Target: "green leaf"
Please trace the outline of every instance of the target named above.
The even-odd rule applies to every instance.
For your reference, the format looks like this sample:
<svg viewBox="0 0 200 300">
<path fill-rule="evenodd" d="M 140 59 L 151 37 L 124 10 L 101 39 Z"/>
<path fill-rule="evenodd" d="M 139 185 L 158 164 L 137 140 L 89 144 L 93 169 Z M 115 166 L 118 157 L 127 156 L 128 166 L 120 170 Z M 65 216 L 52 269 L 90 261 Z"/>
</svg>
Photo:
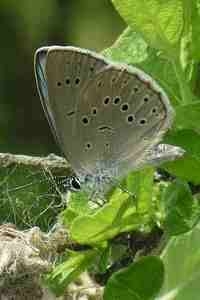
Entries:
<svg viewBox="0 0 200 300">
<path fill-rule="evenodd" d="M 143 0 L 112 0 L 116 8 L 127 23 L 130 26 L 135 30 L 141 33 L 148 44 L 157 49 L 161 49 L 169 52 L 174 55 L 171 49 L 176 47 L 180 40 L 184 24 L 183 15 L 183 4 L 181 0 L 170 0 L 166 1 L 160 0 L 151 0 L 147 1 Z"/>
<path fill-rule="evenodd" d="M 104 248 L 102 248 L 102 251 L 99 257 L 98 266 L 98 273 L 102 273 L 106 272 L 109 262 L 109 261 L 111 254 L 111 249 L 110 245 L 109 245 Z"/>
<path fill-rule="evenodd" d="M 154 168 L 147 168 L 141 171 L 130 173 L 122 182 L 120 188 L 113 191 L 111 195 L 110 202 L 91 216 L 87 215 L 80 216 L 73 221 L 71 229 L 71 235 L 73 239 L 80 243 L 87 244 L 98 244 L 112 238 L 121 232 L 125 232 L 137 228 L 142 225 L 143 227 L 148 224 L 148 220 L 152 217 L 151 216 L 153 184 Z"/>
<path fill-rule="evenodd" d="M 187 183 L 177 180 L 169 185 L 164 192 L 163 198 L 166 214 L 164 224 L 166 232 L 170 235 L 176 235 L 187 232 L 192 229 L 192 228 L 196 223 L 200 216 L 196 215 L 195 205 L 191 191 Z"/>
<path fill-rule="evenodd" d="M 109 203 L 105 205 L 94 214 L 91 216 L 87 215 L 76 218 L 73 223 L 71 229 L 71 235 L 72 239 L 82 244 L 98 244 L 102 242 L 112 238 L 121 232 L 129 231 L 129 230 L 137 228 L 141 222 L 141 218 L 136 211 L 134 200 L 128 193 L 125 193 L 120 190 L 116 190 L 116 191 Z"/>
<path fill-rule="evenodd" d="M 192 129 L 200 133 L 200 121 L 199 123 L 200 117 L 200 101 L 198 102 L 193 103 L 186 105 L 180 105 L 176 107 L 176 116 L 174 126 L 177 129 Z"/>
<path fill-rule="evenodd" d="M 187 104 L 192 102 L 194 97 L 188 84 L 195 69 L 194 64 L 188 49 L 191 41 L 191 4 L 186 3 L 188 1 L 176 0 L 165 1 L 161 0 L 142 1 L 132 0 L 112 0 L 115 6 L 128 23 L 129 27 L 122 35 L 115 44 L 104 53 L 115 60 L 122 60 L 127 63 L 134 63 L 151 75 L 154 79 L 158 81 L 165 90 L 174 104 L 181 103 Z M 147 45 L 142 42 L 139 32 L 151 48 L 147 48 Z M 137 45 L 144 46 L 140 56 Z M 131 43 L 131 37 L 138 42 L 134 48 L 133 39 Z M 134 51 L 132 56 L 130 51 L 131 47 Z M 156 71 L 160 67 L 160 73 Z M 134 30 L 138 33 L 133 34 Z M 133 30 L 131 35 L 131 29 Z"/>
<path fill-rule="evenodd" d="M 80 192 L 71 193 L 70 197 L 68 200 L 68 208 L 70 208 L 78 214 L 76 215 L 81 215 L 91 213 L 95 210 L 91 208 L 89 204 L 88 196 L 87 195 L 84 191 L 80 191 Z"/>
<path fill-rule="evenodd" d="M 149 214 L 152 204 L 152 199 L 153 185 L 154 173 L 154 169 L 149 167 L 144 169 L 140 171 L 130 173 L 125 179 L 122 184 L 122 187 L 126 190 L 130 192 L 135 195 L 137 203 L 137 211 L 140 213 L 148 212 Z"/>
<path fill-rule="evenodd" d="M 147 44 L 141 36 L 140 34 L 134 31 L 129 27 L 127 27 L 120 36 L 114 44 L 109 48 L 106 49 L 101 53 L 109 59 L 118 62 L 120 62 L 134 65 L 139 63 L 147 59 L 148 55 L 147 50 L 148 47 Z"/>
<path fill-rule="evenodd" d="M 157 81 L 165 91 L 167 94 L 172 104 L 176 105 L 181 103 L 181 95 L 179 83 L 177 78 L 177 74 L 175 72 L 174 66 L 171 60 L 168 59 L 163 57 L 160 52 L 150 48 L 148 50 L 148 58 L 144 61 L 138 65 L 138 66 L 150 75 L 151 75 L 153 79 Z"/>
<path fill-rule="evenodd" d="M 116 42 L 109 48 L 103 51 L 102 55 L 104 55 L 109 59 L 114 61 L 123 63 L 132 64 L 143 70 L 155 79 L 164 88 L 173 104 L 177 104 L 181 102 L 180 90 L 176 74 L 171 61 L 163 57 L 160 52 L 147 46 L 146 42 L 143 39 L 139 33 L 134 32 L 129 26 L 120 36 Z"/>
<path fill-rule="evenodd" d="M 97 251 L 93 250 L 87 250 L 89 251 L 75 252 L 69 251 L 68 254 L 66 261 L 56 266 L 52 272 L 46 276 L 45 281 L 52 291 L 58 296 L 62 294 L 65 290 L 68 284 L 76 279 L 85 269 L 89 267 L 96 257 L 97 253 Z"/>
<path fill-rule="evenodd" d="M 66 208 L 59 216 L 59 219 L 60 223 L 61 223 L 66 226 L 66 228 L 70 227 L 70 226 L 76 217 L 78 217 L 78 215 L 74 210 L 70 208 Z"/>
<path fill-rule="evenodd" d="M 165 137 L 164 142 L 170 144 L 179 146 L 183 148 L 186 152 L 184 156 L 176 161 L 165 163 L 161 166 L 169 172 L 174 175 L 178 177 L 187 181 L 193 182 L 195 184 L 200 184 L 200 171 L 199 173 L 200 167 L 200 135 L 194 131 L 184 129 L 186 130 L 182 130 L 172 131 Z"/>
<path fill-rule="evenodd" d="M 86 194 L 83 192 L 79 192 L 75 193 L 71 193 L 69 198 L 67 201 L 67 207 L 60 215 L 60 222 L 64 224 L 67 228 L 69 228 L 76 217 L 81 216 L 86 214 L 90 214 L 94 213 L 95 209 L 94 207 L 92 208 L 89 204 L 88 198 Z"/>
<path fill-rule="evenodd" d="M 162 300 L 166 299 L 171 300 L 199 300 L 200 273 L 200 251 L 199 253 L 200 245 L 200 223 L 194 227 L 192 231 L 176 237 L 171 238 L 167 246 L 164 250 L 161 257 L 162 257 L 165 268 L 165 274 L 164 283 L 162 289 L 159 294 L 159 297 L 156 297 L 156 300 Z"/>
<path fill-rule="evenodd" d="M 191 16 L 192 34 L 192 40 L 189 46 L 191 55 L 195 60 L 199 62 L 200 56 L 200 50 L 199 52 L 200 44 L 200 29 L 199 25 L 200 21 L 200 4 L 198 0 L 192 0 L 191 2 L 190 0 L 191 11 L 192 9 Z"/>
<path fill-rule="evenodd" d="M 183 129 L 183 130 L 172 131 L 167 134 L 165 138 L 165 142 L 174 144 L 179 146 L 186 150 L 186 153 L 191 156 L 196 157 L 194 158 L 200 159 L 200 135 L 192 130 Z"/>
<path fill-rule="evenodd" d="M 167 300 L 175 300 L 173 299 L 180 300 L 199 300 L 199 294 L 200 276 L 200 272 L 194 274 L 190 281 L 189 281 L 182 286 L 180 286 L 171 292 L 169 296 L 169 293 L 168 296 Z M 162 297 L 161 299 L 166 300 L 165 296 L 164 299 Z"/>
<path fill-rule="evenodd" d="M 140 300 L 145 300 L 152 299 L 159 291 L 162 285 L 164 278 L 164 270 L 162 262 L 158 257 L 150 256 L 141 259 L 135 263 L 131 264 L 129 267 L 119 271 L 119 272 L 113 274 L 110 279 L 109 279 L 104 292 L 104 300 Z"/>
</svg>

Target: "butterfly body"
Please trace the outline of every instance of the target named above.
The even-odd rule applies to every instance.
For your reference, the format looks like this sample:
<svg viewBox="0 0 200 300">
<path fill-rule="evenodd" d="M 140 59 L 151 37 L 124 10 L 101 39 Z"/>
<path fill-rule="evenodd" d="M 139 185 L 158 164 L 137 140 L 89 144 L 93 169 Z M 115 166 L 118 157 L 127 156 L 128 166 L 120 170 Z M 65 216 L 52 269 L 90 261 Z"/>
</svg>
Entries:
<svg viewBox="0 0 200 300">
<path fill-rule="evenodd" d="M 73 169 L 81 184 L 90 190 L 100 191 L 132 170 L 136 170 L 150 160 L 147 156 L 150 149 L 156 146 L 166 131 L 172 124 L 174 113 L 167 96 L 160 86 L 149 76 L 141 70 L 127 65 L 118 64 L 108 61 L 101 56 L 88 50 L 72 47 L 51 46 L 40 48 L 35 54 L 35 71 L 37 84 L 42 104 L 53 133 L 63 152 Z M 172 153 L 174 157 L 182 155 L 179 151 Z"/>
</svg>

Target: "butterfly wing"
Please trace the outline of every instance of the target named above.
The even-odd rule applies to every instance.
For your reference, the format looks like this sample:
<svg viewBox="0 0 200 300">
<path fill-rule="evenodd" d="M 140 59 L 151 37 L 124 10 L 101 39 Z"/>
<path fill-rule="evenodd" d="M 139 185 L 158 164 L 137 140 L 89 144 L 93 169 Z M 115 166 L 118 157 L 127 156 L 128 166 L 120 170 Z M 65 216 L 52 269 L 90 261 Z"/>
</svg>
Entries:
<svg viewBox="0 0 200 300">
<path fill-rule="evenodd" d="M 71 47 L 65 47 L 54 46 L 50 47 L 44 47 L 37 50 L 35 57 L 35 72 L 37 85 L 39 92 L 41 101 L 48 120 L 55 137 L 68 161 L 69 161 L 72 167 L 77 173 L 84 172 L 84 168 L 79 157 L 80 142 L 76 132 L 77 110 L 78 102 L 81 102 L 81 90 L 88 80 L 92 79 L 95 76 L 96 72 L 107 64 L 103 59 L 99 59 L 93 56 L 89 51 Z"/>
<path fill-rule="evenodd" d="M 172 161 L 183 156 L 185 154 L 185 150 L 180 147 L 167 144 L 158 144 L 147 150 L 145 156 L 145 160 L 143 161 L 145 165 L 152 165 L 157 166 L 157 165 L 168 161 Z"/>
<path fill-rule="evenodd" d="M 171 124 L 173 117 L 173 111 L 163 90 L 150 77 L 140 70 L 129 66 L 110 63 L 100 56 L 90 51 L 72 47 L 59 47 L 55 46 L 41 49 L 36 56 L 36 75 L 43 105 L 53 131 L 66 157 L 77 174 L 95 174 L 97 168 L 101 167 L 107 170 L 115 170 L 116 176 L 122 175 L 142 164 L 145 157 L 146 150 L 157 144 Z"/>
<path fill-rule="evenodd" d="M 127 66 L 115 64 L 109 64 L 98 72 L 93 80 L 88 82 L 86 87 L 81 92 L 82 98 L 78 106 L 78 111 L 81 112 L 78 118 L 77 133 L 82 136 L 82 144 L 80 144 L 80 156 L 88 170 L 95 168 L 95 161 L 101 161 L 103 166 L 107 168 L 113 169 L 116 176 L 120 176 L 124 175 L 131 169 L 135 169 L 144 164 L 146 160 L 146 153 L 147 149 L 151 148 L 160 141 L 163 135 L 170 126 L 173 118 L 173 111 L 167 97 L 164 92 L 150 77 L 140 70 Z M 84 118 L 88 119 L 87 125 L 83 123 Z"/>
</svg>

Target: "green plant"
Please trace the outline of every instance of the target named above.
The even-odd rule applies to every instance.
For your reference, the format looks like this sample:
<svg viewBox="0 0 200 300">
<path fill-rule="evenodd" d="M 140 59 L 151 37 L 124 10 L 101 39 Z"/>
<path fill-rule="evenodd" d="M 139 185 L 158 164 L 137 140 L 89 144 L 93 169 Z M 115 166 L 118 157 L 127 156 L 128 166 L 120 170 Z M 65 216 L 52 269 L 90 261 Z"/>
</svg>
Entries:
<svg viewBox="0 0 200 300">
<path fill-rule="evenodd" d="M 67 208 L 61 215 L 61 220 L 68 227 L 71 238 L 79 244 L 89 246 L 90 250 L 70 252 L 62 264 L 58 265 L 52 273 L 47 276 L 46 281 L 56 294 L 62 294 L 67 284 L 73 280 L 84 270 L 88 269 L 93 275 L 98 273 L 110 276 L 105 286 L 104 300 L 119 299 L 143 300 L 150 299 L 179 299 L 183 300 L 198 299 L 200 278 L 199 266 L 200 258 L 199 250 L 200 243 L 199 236 L 200 227 L 198 223 L 200 215 L 198 188 L 200 181 L 200 92 L 199 88 L 200 30 L 200 0 L 194 0 L 152 0 L 148 1 L 140 0 L 112 0 L 114 6 L 126 22 L 128 26 L 115 43 L 109 48 L 103 51 L 104 55 L 112 60 L 135 65 L 148 73 L 161 84 L 168 94 L 176 113 L 176 118 L 172 128 L 163 141 L 171 144 L 180 146 L 186 150 L 186 155 L 179 160 L 163 164 L 161 168 L 178 179 L 174 180 L 169 176 L 164 180 L 154 181 L 155 168 L 150 168 L 129 174 L 122 184 L 126 189 L 135 195 L 136 199 L 129 194 L 116 187 L 109 195 L 108 203 L 98 209 L 90 208 L 83 194 L 72 195 Z M 138 235 L 143 244 L 137 247 Z M 119 271 L 118 261 L 122 262 L 123 269 Z M 160 241 L 158 231 L 162 237 Z M 118 264 L 118 267 L 109 268 Z"/>
</svg>

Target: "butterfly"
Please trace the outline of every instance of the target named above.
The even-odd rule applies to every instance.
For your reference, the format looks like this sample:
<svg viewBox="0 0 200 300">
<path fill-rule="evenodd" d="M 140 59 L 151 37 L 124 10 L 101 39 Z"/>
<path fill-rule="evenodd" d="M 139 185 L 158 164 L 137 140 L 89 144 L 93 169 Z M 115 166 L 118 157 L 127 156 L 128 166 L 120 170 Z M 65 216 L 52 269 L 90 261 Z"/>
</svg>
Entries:
<svg viewBox="0 0 200 300">
<path fill-rule="evenodd" d="M 171 127 L 174 117 L 174 111 L 164 90 L 151 77 L 141 70 L 132 66 L 112 62 L 89 50 L 68 46 L 52 46 L 39 48 L 35 55 L 35 70 L 36 82 L 43 108 L 55 138 L 59 145 L 64 155 L 76 174 L 65 181 L 67 188 L 78 191 L 83 185 L 87 190 L 94 190 L 102 194 L 115 180 L 119 180 L 133 170 L 137 170 L 149 164 L 155 164 L 167 160 L 171 160 L 183 155 L 184 151 L 179 147 L 163 144 L 158 144 L 167 130 Z"/>
</svg>

